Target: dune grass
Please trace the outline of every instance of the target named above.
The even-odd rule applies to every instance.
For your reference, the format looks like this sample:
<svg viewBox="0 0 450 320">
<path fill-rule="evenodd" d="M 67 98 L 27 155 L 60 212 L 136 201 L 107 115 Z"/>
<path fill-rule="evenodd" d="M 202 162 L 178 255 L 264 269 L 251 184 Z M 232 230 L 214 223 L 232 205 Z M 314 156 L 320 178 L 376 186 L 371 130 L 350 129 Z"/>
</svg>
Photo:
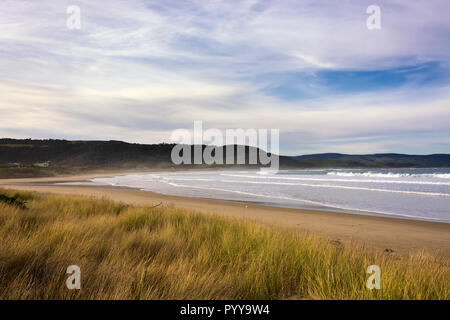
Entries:
<svg viewBox="0 0 450 320">
<path fill-rule="evenodd" d="M 26 200 L 26 208 L 0 201 L 0 299 L 280 299 L 292 297 L 319 299 L 449 299 L 449 265 L 445 258 L 423 252 L 405 257 L 374 252 L 354 244 L 333 243 L 323 238 L 277 227 L 272 227 L 252 222 L 201 214 L 171 207 L 162 206 L 155 208 L 135 207 L 109 201 L 78 197 L 59 196 L 0 190 L 5 197 Z M 381 266 L 382 290 L 368 290 L 365 285 L 367 277 L 366 267 L 373 264 Z M 68 290 L 65 283 L 68 276 L 65 272 L 69 265 L 78 265 L 81 269 L 81 290 Z"/>
</svg>

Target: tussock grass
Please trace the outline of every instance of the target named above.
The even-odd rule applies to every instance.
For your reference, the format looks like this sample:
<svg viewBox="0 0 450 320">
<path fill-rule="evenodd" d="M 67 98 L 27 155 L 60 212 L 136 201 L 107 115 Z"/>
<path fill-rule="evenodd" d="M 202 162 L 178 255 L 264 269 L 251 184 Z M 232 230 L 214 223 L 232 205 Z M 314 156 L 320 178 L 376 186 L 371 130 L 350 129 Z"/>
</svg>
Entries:
<svg viewBox="0 0 450 320">
<path fill-rule="evenodd" d="M 449 266 L 447 260 L 423 251 L 406 257 L 372 252 L 355 244 L 344 245 L 331 242 L 324 238 L 246 221 L 201 214 L 166 206 L 154 208 L 135 207 L 104 200 L 76 197 L 46 195 L 34 193 L 16 193 L 0 190 L 2 195 L 27 199 L 27 209 L 0 202 L 0 299 L 280 299 L 294 296 L 317 299 L 449 299 Z M 368 290 L 365 286 L 367 265 L 378 264 L 382 271 L 382 290 Z M 74 264 L 81 267 L 82 290 L 68 290 L 65 284 L 67 267 Z"/>
</svg>

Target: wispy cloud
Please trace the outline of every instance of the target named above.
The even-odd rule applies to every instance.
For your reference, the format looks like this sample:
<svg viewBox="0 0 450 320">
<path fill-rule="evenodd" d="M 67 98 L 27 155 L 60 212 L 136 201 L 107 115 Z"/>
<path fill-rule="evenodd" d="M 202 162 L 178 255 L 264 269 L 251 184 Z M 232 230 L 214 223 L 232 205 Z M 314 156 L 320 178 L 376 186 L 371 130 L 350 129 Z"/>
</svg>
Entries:
<svg viewBox="0 0 450 320">
<path fill-rule="evenodd" d="M 0 15 L 0 102 L 0 136 L 94 139 L 117 139 L 151 143 L 169 140 L 171 130 L 181 127 L 191 128 L 193 120 L 203 120 L 208 127 L 261 127 L 281 129 L 282 151 L 296 153 L 323 150 L 350 152 L 387 151 L 444 152 L 450 145 L 445 139 L 450 132 L 449 40 L 448 0 L 417 2 L 402 0 L 378 2 L 382 11 L 382 29 L 374 31 L 366 28 L 366 8 L 372 1 L 153 1 L 110 1 L 106 4 L 92 1 L 75 1 L 81 7 L 82 30 L 70 30 L 66 28 L 67 8 L 73 1 L 19 1 L 5 0 Z M 434 142 L 415 147 L 411 141 L 430 141 Z"/>
</svg>

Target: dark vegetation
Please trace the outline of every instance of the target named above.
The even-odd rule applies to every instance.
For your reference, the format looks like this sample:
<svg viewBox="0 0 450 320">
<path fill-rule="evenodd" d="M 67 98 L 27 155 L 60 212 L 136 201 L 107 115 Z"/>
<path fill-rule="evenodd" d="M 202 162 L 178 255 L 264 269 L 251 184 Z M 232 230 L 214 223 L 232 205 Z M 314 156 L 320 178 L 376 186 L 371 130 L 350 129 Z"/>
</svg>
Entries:
<svg viewBox="0 0 450 320">
<path fill-rule="evenodd" d="M 0 178 L 13 178 L 50 176 L 98 170 L 120 169 L 137 170 L 144 169 L 193 168 L 233 167 L 229 165 L 187 165 L 175 166 L 171 160 L 171 151 L 174 145 L 165 143 L 148 145 L 129 143 L 118 141 L 79 141 L 57 140 L 7 139 L 0 139 Z M 418 155 L 390 154 L 354 155 L 327 153 L 292 157 L 280 156 L 280 167 L 285 169 L 308 168 L 388 168 L 411 167 L 450 167 L 450 154 Z M 245 147 L 248 156 L 249 147 Z"/>
<path fill-rule="evenodd" d="M 302 166 L 306 167 L 343 168 L 427 168 L 431 167 L 435 168 L 440 167 L 450 167 L 450 154 L 415 155 L 399 154 L 394 153 L 359 155 L 354 155 L 334 153 L 326 153 L 322 154 L 315 154 L 292 157 Z"/>
<path fill-rule="evenodd" d="M 15 206 L 21 209 L 26 209 L 26 201 L 16 194 L 16 195 L 9 196 L 4 194 L 0 194 L 0 203 L 3 203 L 9 205 Z"/>
</svg>

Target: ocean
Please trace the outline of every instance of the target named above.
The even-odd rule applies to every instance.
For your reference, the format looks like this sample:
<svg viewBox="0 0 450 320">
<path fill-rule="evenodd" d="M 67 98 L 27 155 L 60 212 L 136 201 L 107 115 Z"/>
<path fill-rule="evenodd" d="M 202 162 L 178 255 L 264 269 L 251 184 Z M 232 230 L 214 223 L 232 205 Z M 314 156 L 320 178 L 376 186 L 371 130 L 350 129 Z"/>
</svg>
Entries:
<svg viewBox="0 0 450 320">
<path fill-rule="evenodd" d="M 421 169 L 408 168 L 410 169 L 343 169 L 309 170 L 251 171 L 190 171 L 147 173 L 93 179 L 90 183 L 97 185 L 109 185 L 138 188 L 142 190 L 171 195 L 249 202 L 281 207 L 338 211 L 358 214 L 377 215 L 450 223 L 450 169 L 433 168 Z"/>
</svg>

